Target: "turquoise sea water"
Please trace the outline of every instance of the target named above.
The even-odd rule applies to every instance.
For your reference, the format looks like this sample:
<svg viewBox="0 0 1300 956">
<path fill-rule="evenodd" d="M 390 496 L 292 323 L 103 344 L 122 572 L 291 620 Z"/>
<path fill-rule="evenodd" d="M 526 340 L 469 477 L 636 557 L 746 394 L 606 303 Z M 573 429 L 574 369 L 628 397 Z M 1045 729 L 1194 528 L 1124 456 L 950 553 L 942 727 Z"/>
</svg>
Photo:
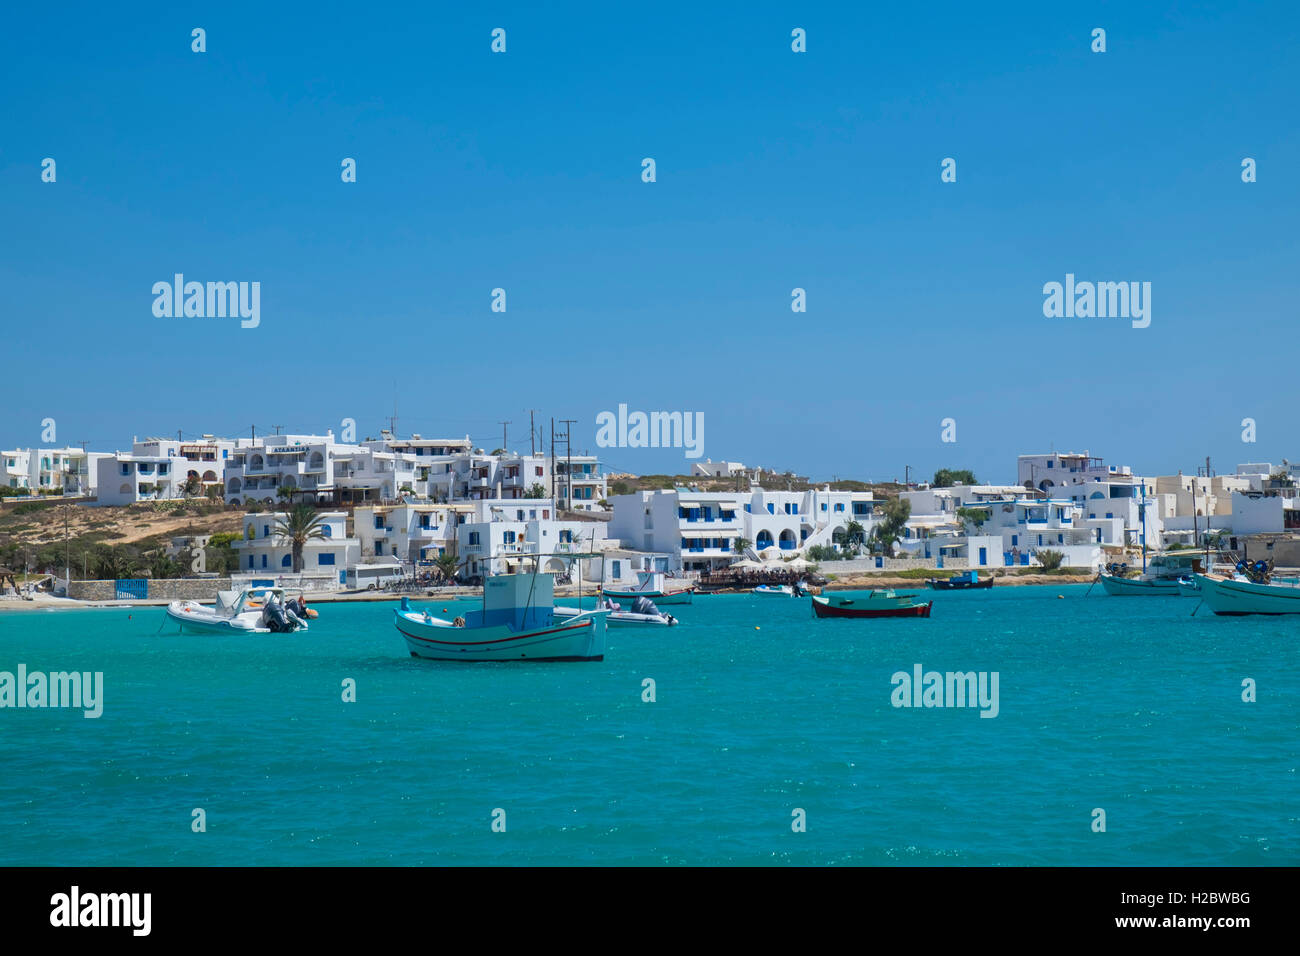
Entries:
<svg viewBox="0 0 1300 956">
<path fill-rule="evenodd" d="M 158 633 L 165 611 L 152 608 L 0 613 L 0 669 L 103 671 L 105 712 L 97 721 L 70 710 L 0 709 L 0 865 L 609 864 L 882 864 L 1281 865 L 1300 863 L 1298 619 L 1215 617 L 1191 599 L 1084 597 L 1085 585 L 935 594 L 930 620 L 814 621 L 807 599 L 716 595 L 673 610 L 684 625 L 660 631 L 612 630 L 604 663 L 448 664 L 412 659 L 392 624 L 391 604 L 318 605 L 321 615 L 306 635 L 232 639 Z M 891 674 L 919 663 L 929 670 L 998 671 L 1000 714 L 989 720 L 973 709 L 893 708 Z M 1257 681 L 1258 702 L 1241 702 L 1243 678 Z M 191 832 L 191 810 L 206 810 L 207 833 Z M 1091 832 L 1093 808 L 1106 810 L 1107 833 Z M 806 810 L 807 832 L 791 832 L 793 809 Z M 655 680 L 657 702 L 642 702 L 642 679 Z M 341 683 L 356 680 L 357 702 L 343 703 Z M 505 810 L 506 833 L 490 829 L 495 808 Z"/>
</svg>

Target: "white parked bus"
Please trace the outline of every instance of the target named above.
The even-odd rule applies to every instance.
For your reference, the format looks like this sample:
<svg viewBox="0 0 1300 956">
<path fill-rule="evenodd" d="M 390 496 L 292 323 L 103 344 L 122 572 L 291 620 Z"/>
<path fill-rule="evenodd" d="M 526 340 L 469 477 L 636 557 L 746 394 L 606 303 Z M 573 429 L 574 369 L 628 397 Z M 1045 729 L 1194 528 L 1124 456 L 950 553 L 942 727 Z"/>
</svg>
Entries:
<svg viewBox="0 0 1300 956">
<path fill-rule="evenodd" d="M 349 567 L 346 572 L 346 587 L 351 590 L 374 590 L 386 587 L 390 584 L 402 580 L 404 576 L 402 566 L 396 562 L 389 563 L 361 564 Z"/>
</svg>

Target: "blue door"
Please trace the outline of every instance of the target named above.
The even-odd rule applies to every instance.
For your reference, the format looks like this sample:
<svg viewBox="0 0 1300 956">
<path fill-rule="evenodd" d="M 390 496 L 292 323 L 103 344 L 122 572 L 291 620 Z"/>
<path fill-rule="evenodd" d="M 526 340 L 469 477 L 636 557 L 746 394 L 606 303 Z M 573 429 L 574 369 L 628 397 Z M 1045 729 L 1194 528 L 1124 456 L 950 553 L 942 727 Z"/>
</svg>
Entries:
<svg viewBox="0 0 1300 956">
<path fill-rule="evenodd" d="M 979 547 L 979 566 L 987 566 L 987 547 Z"/>
</svg>

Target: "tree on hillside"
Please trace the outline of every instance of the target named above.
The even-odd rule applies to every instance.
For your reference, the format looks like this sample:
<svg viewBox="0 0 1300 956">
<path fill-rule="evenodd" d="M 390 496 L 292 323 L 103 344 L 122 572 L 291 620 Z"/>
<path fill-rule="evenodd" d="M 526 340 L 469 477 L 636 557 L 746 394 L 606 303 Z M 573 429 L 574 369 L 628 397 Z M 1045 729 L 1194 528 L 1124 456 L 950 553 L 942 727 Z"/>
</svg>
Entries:
<svg viewBox="0 0 1300 956">
<path fill-rule="evenodd" d="M 95 554 L 93 566 L 94 572 L 97 578 L 101 580 L 116 580 L 130 577 L 137 569 L 137 564 L 133 556 L 118 547 L 104 547 Z"/>
<path fill-rule="evenodd" d="M 964 469 L 958 470 L 945 468 L 937 470 L 931 483 L 933 487 L 940 488 L 951 487 L 955 485 L 974 485 L 979 483 L 972 471 Z"/>
</svg>

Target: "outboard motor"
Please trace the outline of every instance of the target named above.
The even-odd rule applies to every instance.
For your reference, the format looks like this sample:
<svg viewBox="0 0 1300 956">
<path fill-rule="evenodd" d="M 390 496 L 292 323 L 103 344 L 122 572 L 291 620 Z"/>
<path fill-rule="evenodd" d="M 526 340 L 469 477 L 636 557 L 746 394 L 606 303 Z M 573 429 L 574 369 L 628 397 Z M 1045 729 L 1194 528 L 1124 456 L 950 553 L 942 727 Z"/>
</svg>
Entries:
<svg viewBox="0 0 1300 956">
<path fill-rule="evenodd" d="M 657 607 L 647 598 L 642 596 L 637 598 L 634 603 L 632 609 L 632 613 L 657 616 L 661 613 Z"/>
<path fill-rule="evenodd" d="M 272 633 L 286 633 L 294 630 L 294 625 L 290 620 L 285 608 L 280 603 L 269 599 L 263 611 L 263 621 Z"/>
</svg>

